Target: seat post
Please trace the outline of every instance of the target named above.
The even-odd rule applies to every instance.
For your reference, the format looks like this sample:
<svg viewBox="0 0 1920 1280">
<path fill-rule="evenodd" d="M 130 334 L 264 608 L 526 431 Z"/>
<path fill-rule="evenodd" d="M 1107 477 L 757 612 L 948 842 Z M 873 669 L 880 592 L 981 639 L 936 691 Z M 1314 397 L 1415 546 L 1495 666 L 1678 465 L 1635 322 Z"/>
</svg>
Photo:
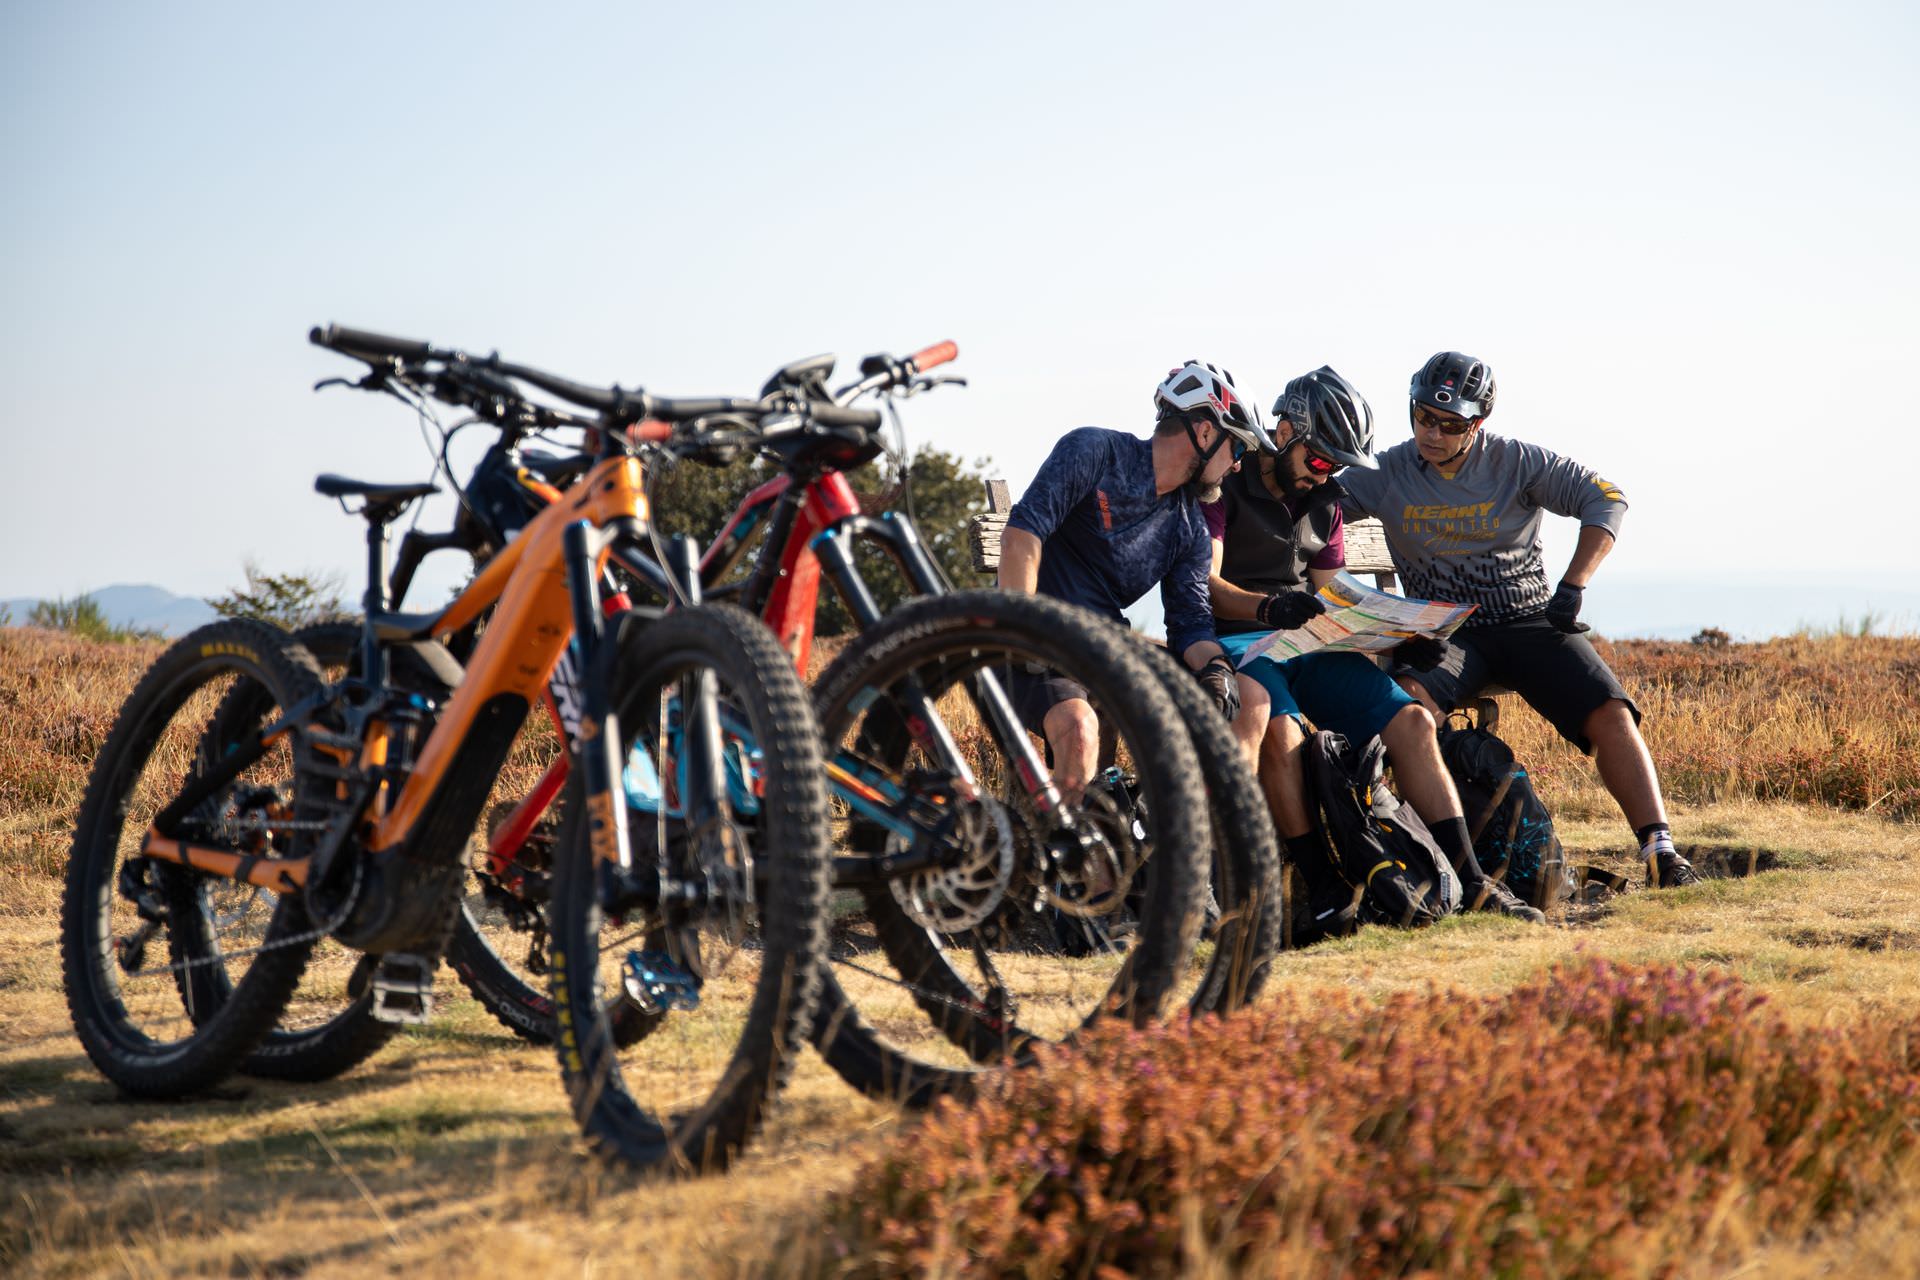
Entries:
<svg viewBox="0 0 1920 1280">
<path fill-rule="evenodd" d="M 385 684 L 389 677 L 385 653 L 376 642 L 372 618 L 388 609 L 387 560 L 388 537 L 387 533 L 388 513 L 370 502 L 364 512 L 367 523 L 367 583 L 363 599 L 362 656 L 361 669 L 366 679 L 377 684 Z"/>
</svg>

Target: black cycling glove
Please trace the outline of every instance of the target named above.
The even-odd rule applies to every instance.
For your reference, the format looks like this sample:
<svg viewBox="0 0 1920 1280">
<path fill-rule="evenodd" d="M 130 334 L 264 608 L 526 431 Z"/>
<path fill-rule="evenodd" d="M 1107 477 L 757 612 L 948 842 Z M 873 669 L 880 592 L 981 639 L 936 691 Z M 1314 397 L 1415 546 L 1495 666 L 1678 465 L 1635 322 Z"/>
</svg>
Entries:
<svg viewBox="0 0 1920 1280">
<path fill-rule="evenodd" d="M 1434 669 L 1444 658 L 1447 646 L 1445 641 L 1431 636 L 1415 636 L 1402 642 L 1397 646 L 1396 655 L 1398 661 L 1417 671 L 1425 672 Z"/>
<path fill-rule="evenodd" d="M 1582 604 L 1584 591 L 1583 587 L 1562 580 L 1546 606 L 1546 618 L 1555 628 L 1564 633 L 1578 633 L 1590 631 L 1590 625 L 1576 621 Z"/>
<path fill-rule="evenodd" d="M 1325 613 L 1325 606 L 1316 594 L 1302 590 L 1288 590 L 1266 595 L 1257 607 L 1256 621 L 1275 630 L 1292 630 L 1302 626 L 1311 619 Z"/>
<path fill-rule="evenodd" d="M 1236 717 L 1241 705 L 1235 670 L 1230 660 L 1223 655 L 1216 655 L 1196 672 L 1196 676 L 1219 707 L 1227 720 L 1231 721 Z"/>
</svg>

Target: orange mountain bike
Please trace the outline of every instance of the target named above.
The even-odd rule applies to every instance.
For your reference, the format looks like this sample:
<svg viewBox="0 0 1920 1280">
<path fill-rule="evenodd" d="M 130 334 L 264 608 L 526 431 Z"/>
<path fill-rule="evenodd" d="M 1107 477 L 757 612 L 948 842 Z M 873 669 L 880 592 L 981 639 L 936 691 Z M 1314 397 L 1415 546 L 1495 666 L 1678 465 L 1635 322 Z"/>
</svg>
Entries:
<svg viewBox="0 0 1920 1280">
<path fill-rule="evenodd" d="M 579 1053 L 577 1017 L 606 1018 L 608 1006 L 642 1011 L 617 1122 L 626 1159 L 706 1166 L 724 1161 L 749 1135 L 807 1032 L 818 981 L 828 869 L 826 772 L 807 698 L 787 657 L 760 623 L 725 605 L 603 614 L 601 582 L 611 552 L 650 538 L 637 440 L 708 415 L 809 417 L 877 424 L 878 414 L 784 400 L 670 401 L 331 326 L 314 341 L 369 360 L 376 390 L 383 360 L 438 356 L 466 394 L 496 386 L 504 406 L 520 381 L 589 407 L 595 462 L 441 610 L 405 615 L 387 607 L 387 527 L 431 487 L 322 478 L 322 491 L 360 502 L 368 525 L 367 605 L 357 674 L 328 685 L 304 647 L 268 625 L 230 620 L 198 629 L 165 651 L 128 699 L 98 757 L 79 813 L 62 910 L 62 959 L 69 1005 L 81 1043 L 102 1072 L 132 1094 L 172 1097 L 207 1087 L 235 1069 L 280 1020 L 320 937 L 381 957 L 365 976 L 387 1009 L 424 1011 L 434 965 L 452 927 L 470 838 L 508 749 L 564 652 L 570 651 L 581 709 L 564 839 L 585 848 L 609 910 L 603 924 L 644 941 L 619 981 L 629 999 L 558 1014 L 562 1056 Z M 389 676 L 397 648 L 444 676 L 444 702 L 399 686 Z M 644 824 L 629 819 L 633 773 L 650 771 L 661 800 Z M 441 641 L 485 619 L 470 653 L 457 662 Z M 271 915 L 247 909 L 265 895 Z"/>
</svg>

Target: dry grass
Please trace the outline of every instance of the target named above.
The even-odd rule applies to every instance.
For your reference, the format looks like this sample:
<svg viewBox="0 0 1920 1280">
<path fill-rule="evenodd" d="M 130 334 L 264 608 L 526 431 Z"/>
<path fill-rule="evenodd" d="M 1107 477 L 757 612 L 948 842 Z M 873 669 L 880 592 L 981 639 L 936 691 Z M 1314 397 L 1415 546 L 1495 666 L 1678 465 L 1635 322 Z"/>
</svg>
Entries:
<svg viewBox="0 0 1920 1280">
<path fill-rule="evenodd" d="M 1881 813 L 1896 818 L 1920 818 L 1920 637 L 1837 636 L 1793 636 L 1761 643 L 1714 646 L 1658 641 L 1599 642 L 1599 647 L 1643 712 L 1645 735 L 1669 797 L 1694 802 L 1743 799 L 1784 800 Z M 1501 729 L 1559 814 L 1611 812 L 1611 801 L 1593 780 L 1591 769 L 1516 698 L 1507 697 Z"/>
<path fill-rule="evenodd" d="M 802 1236 L 862 1162 L 881 1156 L 905 1120 L 855 1097 L 809 1056 L 766 1136 L 731 1175 L 693 1184 L 632 1184 L 580 1156 L 549 1051 L 522 1047 L 442 978 L 443 1012 L 431 1027 L 403 1036 L 362 1069 L 323 1087 L 236 1081 L 211 1098 L 176 1104 L 128 1103 L 98 1077 L 71 1036 L 59 987 L 55 911 L 68 822 L 112 709 L 154 651 L 0 630 L 0 869 L 9 874 L 0 919 L 0 1268 L 19 1275 L 168 1274 L 460 1275 L 780 1275 L 798 1262 L 778 1240 Z M 1883 819 L 1892 799 L 1867 814 L 1754 799 L 1777 775 L 1710 789 L 1705 772 L 1689 783 L 1677 743 L 1751 744 L 1757 766 L 1779 722 L 1804 735 L 1837 728 L 1885 748 L 1888 787 L 1912 785 L 1912 677 L 1899 674 L 1920 652 L 1910 641 L 1784 642 L 1712 687 L 1660 667 L 1637 677 L 1653 745 L 1678 793 L 1674 821 L 1681 843 L 1777 851 L 1783 870 L 1664 895 L 1633 894 L 1557 929 L 1533 930 L 1478 917 L 1415 934 L 1379 932 L 1280 958 L 1277 986 L 1296 993 L 1331 988 L 1376 1000 L 1436 982 L 1486 994 L 1508 991 L 1580 952 L 1626 962 L 1718 965 L 1756 986 L 1789 1021 L 1842 1033 L 1857 1020 L 1920 1007 L 1920 828 Z M 1920 1274 L 1920 1189 L 1815 1240 L 1752 1241 L 1743 1275 Z M 1560 817 L 1563 837 L 1584 859 L 1624 861 L 1628 833 L 1593 788 L 1587 764 L 1555 753 L 1516 710 L 1505 727 Z M 1824 705 L 1809 694 L 1764 715 L 1756 700 L 1773 658 L 1792 654 L 1811 688 L 1832 677 Z M 1612 656 L 1628 674 L 1637 647 L 1617 646 Z"/>
</svg>

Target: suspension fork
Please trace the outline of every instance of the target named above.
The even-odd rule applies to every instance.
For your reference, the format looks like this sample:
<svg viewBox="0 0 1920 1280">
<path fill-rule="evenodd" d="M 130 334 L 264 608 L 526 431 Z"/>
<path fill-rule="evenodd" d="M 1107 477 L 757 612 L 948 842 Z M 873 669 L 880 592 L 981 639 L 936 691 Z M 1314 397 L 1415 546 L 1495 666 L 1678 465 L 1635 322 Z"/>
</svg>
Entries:
<svg viewBox="0 0 1920 1280">
<path fill-rule="evenodd" d="M 918 594 L 932 596 L 952 593 L 950 584 L 923 546 L 911 522 L 889 511 L 878 517 L 850 516 L 837 522 L 814 538 L 810 546 L 862 630 L 877 624 L 882 616 L 872 593 L 859 574 L 851 548 L 854 538 L 871 539 L 892 555 Z M 968 676 L 967 685 L 994 737 L 1013 765 L 1022 789 L 1037 812 L 1069 823 L 1062 797 L 1013 708 L 1000 680 L 988 669 Z M 967 799 L 979 798 L 978 781 L 919 679 L 910 676 L 903 684 L 910 732 L 954 777 Z"/>
<path fill-rule="evenodd" d="M 573 615 L 572 661 L 581 678 L 580 734 L 574 745 L 582 778 L 589 840 L 595 864 L 596 885 L 604 902 L 617 894 L 632 872 L 632 854 L 624 798 L 615 794 L 623 766 L 619 748 L 620 734 L 612 703 L 611 677 L 614 635 L 601 614 L 597 565 L 616 535 L 579 520 L 565 528 L 563 553 Z"/>
</svg>

